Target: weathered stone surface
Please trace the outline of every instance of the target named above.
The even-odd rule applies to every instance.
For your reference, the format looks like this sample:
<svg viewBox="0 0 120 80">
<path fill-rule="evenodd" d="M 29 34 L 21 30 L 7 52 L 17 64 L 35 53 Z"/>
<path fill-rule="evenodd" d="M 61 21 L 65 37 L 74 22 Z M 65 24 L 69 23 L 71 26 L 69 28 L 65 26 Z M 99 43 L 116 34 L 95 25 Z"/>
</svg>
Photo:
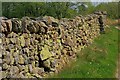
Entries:
<svg viewBox="0 0 120 80">
<path fill-rule="evenodd" d="M 29 66 L 27 65 L 25 65 L 24 70 L 26 72 L 30 71 L 29 70 Z"/>
<path fill-rule="evenodd" d="M 25 66 L 23 65 L 17 64 L 17 66 L 20 72 L 24 70 Z"/>
<path fill-rule="evenodd" d="M 19 74 L 19 68 L 16 66 L 12 66 L 8 69 L 10 69 L 10 75 L 12 76 L 16 74 Z"/>
<path fill-rule="evenodd" d="M 13 44 L 17 43 L 16 42 L 16 38 L 10 38 L 10 42 Z"/>
<path fill-rule="evenodd" d="M 30 39 L 28 38 L 29 39 L 25 39 L 25 46 L 30 46 Z"/>
<path fill-rule="evenodd" d="M 22 71 L 18 74 L 17 78 L 26 78 L 24 74 L 25 74 L 24 71 Z"/>
<path fill-rule="evenodd" d="M 28 29 L 27 28 L 28 24 L 29 26 L 30 21 L 31 21 L 29 17 L 23 17 L 21 21 L 22 21 L 22 27 L 23 31 L 22 32 L 26 33 L 30 33 Z"/>
<path fill-rule="evenodd" d="M 10 62 L 11 60 L 10 64 L 13 65 L 15 60 L 14 59 L 14 58 L 11 54 L 10 58 Z"/>
<path fill-rule="evenodd" d="M 49 58 L 53 55 L 49 52 L 48 47 L 47 45 L 43 45 L 45 46 L 43 47 L 41 52 L 40 55 L 41 59 L 44 60 Z"/>
<path fill-rule="evenodd" d="M 28 31 L 31 33 L 35 33 L 37 31 L 35 27 L 32 22 L 30 22 L 29 26 L 27 26 Z"/>
<path fill-rule="evenodd" d="M 27 48 L 25 48 L 23 49 L 24 53 L 28 53 L 27 54 L 29 53 L 29 49 Z"/>
<path fill-rule="evenodd" d="M 17 33 L 22 32 L 21 20 L 20 20 L 17 18 L 13 18 L 12 21 L 12 30 Z"/>
<path fill-rule="evenodd" d="M 19 35 L 13 32 L 12 32 L 6 36 L 9 38 L 14 38 L 18 36 Z"/>
<path fill-rule="evenodd" d="M 0 45 L 2 43 L 2 39 L 0 39 Z"/>
<path fill-rule="evenodd" d="M 25 40 L 23 36 L 20 36 L 20 40 L 19 38 L 21 46 L 24 47 L 25 45 Z"/>
<path fill-rule="evenodd" d="M 39 23 L 41 27 L 47 27 L 47 26 L 44 22 L 40 21 Z"/>
<path fill-rule="evenodd" d="M 7 76 L 7 72 L 3 71 L 0 71 L 0 78 L 3 79 L 1 78 L 6 78 Z"/>
<path fill-rule="evenodd" d="M 18 63 L 20 64 L 24 64 L 25 59 L 24 59 L 22 55 L 19 55 Z"/>
<path fill-rule="evenodd" d="M 8 69 L 9 65 L 6 63 L 4 63 L 2 67 L 2 69 Z"/>
<path fill-rule="evenodd" d="M 38 78 L 43 78 L 41 75 L 37 74 L 31 74 L 34 76 Z"/>
<path fill-rule="evenodd" d="M 47 60 L 43 62 L 44 66 L 50 68 L 50 60 Z"/>
<path fill-rule="evenodd" d="M 7 27 L 7 31 L 10 32 L 12 31 L 12 23 L 10 19 L 9 19 L 5 21 Z"/>
<path fill-rule="evenodd" d="M 37 74 L 41 75 L 44 71 L 44 68 L 35 67 L 34 69 L 33 67 L 33 74 Z"/>
<path fill-rule="evenodd" d="M 2 58 L 3 66 L 3 73 L 5 78 L 38 78 L 47 77 L 45 76 L 49 74 L 58 73 L 67 64 L 72 60 L 76 59 L 76 53 L 80 51 L 89 45 L 93 42 L 94 38 L 100 35 L 100 25 L 104 26 L 102 25 L 105 23 L 101 23 L 98 18 L 103 15 L 107 14 L 103 12 L 98 12 L 84 17 L 82 16 L 78 16 L 73 19 L 70 19 L 64 18 L 60 20 L 54 18 L 49 16 L 42 17 L 37 19 L 34 18 L 24 17 L 21 19 L 16 18 L 10 19 L 2 19 L 2 27 L 0 28 L 0 32 L 2 32 L 2 36 L 0 38 L 0 42 L 2 45 L 0 48 L 2 52 L 3 60 Z"/>
<path fill-rule="evenodd" d="M 30 73 L 32 73 L 33 69 L 32 65 L 30 63 L 28 66 Z"/>
<path fill-rule="evenodd" d="M 45 21 L 48 25 L 51 24 L 53 26 L 57 27 L 58 25 L 58 19 L 52 18 L 54 17 L 46 16 L 44 18 L 43 16 L 43 21 Z"/>
</svg>

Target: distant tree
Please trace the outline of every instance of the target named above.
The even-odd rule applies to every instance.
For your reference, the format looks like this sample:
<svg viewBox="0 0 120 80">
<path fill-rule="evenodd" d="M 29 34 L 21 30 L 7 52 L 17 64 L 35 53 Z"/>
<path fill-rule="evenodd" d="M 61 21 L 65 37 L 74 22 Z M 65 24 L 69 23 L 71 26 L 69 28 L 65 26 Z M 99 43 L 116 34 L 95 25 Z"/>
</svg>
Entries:
<svg viewBox="0 0 120 80">
<path fill-rule="evenodd" d="M 96 5 L 95 11 L 101 10 L 102 11 L 107 11 L 108 17 L 113 19 L 118 18 L 118 2 L 110 2 L 106 3 L 102 3 L 97 6 Z"/>
<path fill-rule="evenodd" d="M 52 16 L 59 19 L 62 18 L 66 17 L 67 18 L 71 18 L 78 15 L 85 15 L 93 13 L 94 11 L 101 10 L 107 11 L 108 15 L 108 17 L 113 18 L 118 18 L 118 3 L 116 2 L 106 3 L 102 3 L 95 7 L 96 6 L 93 6 L 91 2 L 73 2 L 75 3 L 71 2 L 3 2 L 2 5 L 2 10 L 3 16 L 5 16 L 9 18 L 16 17 L 20 18 L 24 16 L 34 17 L 45 16 L 45 15 Z"/>
</svg>

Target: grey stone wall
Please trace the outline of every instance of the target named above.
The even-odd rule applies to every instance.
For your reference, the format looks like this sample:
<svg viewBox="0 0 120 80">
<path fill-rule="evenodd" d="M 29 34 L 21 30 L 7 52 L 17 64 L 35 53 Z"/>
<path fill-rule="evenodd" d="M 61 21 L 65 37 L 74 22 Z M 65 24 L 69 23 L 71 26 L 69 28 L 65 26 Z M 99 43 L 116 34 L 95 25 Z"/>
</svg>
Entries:
<svg viewBox="0 0 120 80">
<path fill-rule="evenodd" d="M 4 17 L 1 17 L 1 29 L 0 27 L 1 35 L 0 42 L 2 46 L 1 45 L 0 55 L 2 55 L 2 71 L 0 71 L 1 74 L 2 72 L 2 78 L 40 78 L 45 77 L 52 74 L 57 73 L 62 69 L 63 69 L 65 65 L 69 64 L 70 61 L 76 59 L 76 56 L 77 52 L 91 44 L 93 42 L 94 38 L 100 35 L 100 24 L 98 20 L 99 20 L 100 15 L 104 15 L 104 13 L 102 12 L 96 12 L 96 13 L 85 16 L 77 16 L 73 19 L 70 19 L 64 18 L 60 20 L 54 18 L 49 16 L 41 17 L 36 18 L 24 17 L 21 19 L 16 18 L 8 19 Z"/>
</svg>

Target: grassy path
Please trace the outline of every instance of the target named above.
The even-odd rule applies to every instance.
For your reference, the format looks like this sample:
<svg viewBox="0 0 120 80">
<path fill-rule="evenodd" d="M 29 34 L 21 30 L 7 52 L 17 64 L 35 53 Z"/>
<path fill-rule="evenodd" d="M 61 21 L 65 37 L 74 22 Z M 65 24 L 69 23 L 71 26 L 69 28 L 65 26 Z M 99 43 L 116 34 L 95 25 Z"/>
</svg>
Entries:
<svg viewBox="0 0 120 80">
<path fill-rule="evenodd" d="M 80 52 L 78 53 L 78 57 L 76 61 L 71 64 L 69 68 L 69 66 L 67 67 L 58 74 L 57 74 L 51 77 L 54 78 L 115 78 L 116 72 L 117 63 L 118 57 L 118 30 L 114 27 L 110 27 L 110 29 L 107 29 L 105 34 L 103 34 L 96 39 L 95 39 L 93 44 L 90 46 L 89 46 Z"/>
</svg>

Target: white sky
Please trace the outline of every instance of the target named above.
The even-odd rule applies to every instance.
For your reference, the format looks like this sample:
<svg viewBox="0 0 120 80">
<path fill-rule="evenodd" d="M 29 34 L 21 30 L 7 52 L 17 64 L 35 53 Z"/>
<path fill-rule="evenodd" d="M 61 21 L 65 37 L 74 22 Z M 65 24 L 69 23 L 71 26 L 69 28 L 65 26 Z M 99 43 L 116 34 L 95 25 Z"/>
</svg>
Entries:
<svg viewBox="0 0 120 80">
<path fill-rule="evenodd" d="M 116 2 L 120 1 L 120 0 L 90 0 L 93 2 Z"/>
<path fill-rule="evenodd" d="M 89 2 L 90 0 L 0 0 L 0 1 L 5 2 L 45 2 L 43 1 L 47 2 L 46 1 L 59 2 L 69 2 L 73 1 L 80 2 Z M 120 1 L 120 0 L 91 0 L 93 2 L 112 2 L 110 1 L 115 2 L 116 2 Z"/>
</svg>

